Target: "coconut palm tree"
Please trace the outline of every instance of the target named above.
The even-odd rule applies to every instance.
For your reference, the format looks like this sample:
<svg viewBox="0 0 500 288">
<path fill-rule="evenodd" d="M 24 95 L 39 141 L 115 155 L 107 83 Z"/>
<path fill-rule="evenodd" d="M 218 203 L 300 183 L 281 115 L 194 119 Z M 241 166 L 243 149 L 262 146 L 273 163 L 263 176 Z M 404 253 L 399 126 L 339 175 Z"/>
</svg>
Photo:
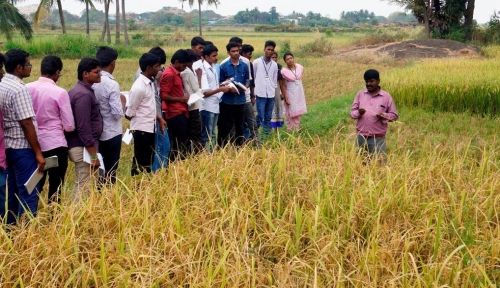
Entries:
<svg viewBox="0 0 500 288">
<path fill-rule="evenodd" d="M 32 28 L 30 24 L 23 15 L 19 13 L 18 9 L 10 2 L 6 0 L 0 0 L 0 33 L 5 34 L 6 38 L 10 40 L 14 31 L 14 30 L 18 30 L 26 39 L 31 39 L 33 33 Z"/>
<path fill-rule="evenodd" d="M 129 45 L 130 40 L 129 42 L 128 29 L 126 15 L 125 4 L 125 0 L 122 0 L 122 12 L 123 26 L 125 42 L 125 45 Z"/>
<path fill-rule="evenodd" d="M 116 7 L 115 26 L 115 43 L 118 44 L 120 43 L 120 0 L 115 0 Z"/>
<path fill-rule="evenodd" d="M 181 2 L 185 2 L 187 1 L 191 7 L 193 6 L 195 1 L 196 1 L 198 5 L 199 27 L 199 35 L 202 36 L 202 14 L 201 5 L 205 3 L 209 5 L 213 5 L 218 6 L 216 5 L 220 4 L 220 0 L 181 0 Z"/>
<path fill-rule="evenodd" d="M 61 0 L 40 0 L 40 2 L 36 12 L 35 13 L 34 22 L 35 24 L 39 24 L 42 20 L 46 18 L 54 4 L 57 4 L 59 16 L 63 34 L 66 34 L 66 29 L 63 10 L 62 8 L 62 4 Z"/>
<path fill-rule="evenodd" d="M 94 2 L 102 3 L 102 0 L 78 0 L 86 5 L 86 33 L 87 37 L 90 37 L 90 17 L 89 19 L 90 8 L 95 9 Z"/>
<path fill-rule="evenodd" d="M 106 37 L 107 43 L 111 43 L 110 25 L 109 20 L 109 7 L 110 9 L 111 0 L 104 0 L 105 24 L 104 22 L 103 30 L 101 36 L 101 41 L 104 41 L 106 35 Z"/>
</svg>

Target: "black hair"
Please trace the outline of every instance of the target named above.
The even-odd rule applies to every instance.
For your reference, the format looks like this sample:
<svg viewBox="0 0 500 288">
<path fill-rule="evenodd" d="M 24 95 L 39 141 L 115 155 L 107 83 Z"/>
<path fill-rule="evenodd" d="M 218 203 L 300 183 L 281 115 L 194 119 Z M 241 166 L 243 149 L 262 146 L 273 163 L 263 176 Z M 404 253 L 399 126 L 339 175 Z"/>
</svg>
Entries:
<svg viewBox="0 0 500 288">
<path fill-rule="evenodd" d="M 96 58 L 99 62 L 101 67 L 108 67 L 114 61 L 118 58 L 118 51 L 113 48 L 106 46 L 101 46 L 97 48 L 96 57 Z"/>
<path fill-rule="evenodd" d="M 50 76 L 54 75 L 58 72 L 56 71 L 61 71 L 63 67 L 63 65 L 62 61 L 60 57 L 56 56 L 49 55 L 49 56 L 44 57 L 41 63 L 41 75 L 46 75 Z"/>
<path fill-rule="evenodd" d="M 26 51 L 19 49 L 10 49 L 5 55 L 5 69 L 7 73 L 13 73 L 18 65 L 22 66 L 26 65 L 27 59 L 30 55 Z"/>
<path fill-rule="evenodd" d="M 230 42 L 226 45 L 226 49 L 228 53 L 232 48 L 238 47 L 238 49 L 241 45 L 235 42 Z"/>
<path fill-rule="evenodd" d="M 212 45 L 209 45 L 205 46 L 205 47 L 203 51 L 203 56 L 210 56 L 212 53 L 217 52 L 218 52 L 218 48 L 216 46 Z"/>
<path fill-rule="evenodd" d="M 231 38 L 230 38 L 229 42 L 234 42 L 240 45 L 240 47 L 243 43 L 243 40 L 239 37 L 235 36 Z"/>
<path fill-rule="evenodd" d="M 283 59 L 284 61 L 286 61 L 285 58 L 286 60 L 287 56 L 291 56 L 294 57 L 294 55 L 290 52 L 286 52 L 285 54 L 284 52 Z"/>
<path fill-rule="evenodd" d="M 380 80 L 380 76 L 378 71 L 374 69 L 368 69 L 364 74 L 364 80 L 366 81 L 374 79 L 375 80 Z"/>
<path fill-rule="evenodd" d="M 148 51 L 148 52 L 153 54 L 160 58 L 160 64 L 163 65 L 166 63 L 167 57 L 165 52 L 161 47 L 157 46 L 152 48 Z"/>
<path fill-rule="evenodd" d="M 3 66 L 5 62 L 5 60 L 6 60 L 4 55 L 1 53 L 0 54 L 0 65 L 2 65 Z"/>
<path fill-rule="evenodd" d="M 99 67 L 100 67 L 99 61 L 97 59 L 93 58 L 82 58 L 80 62 L 79 63 L 77 70 L 78 79 L 81 81 L 83 80 L 83 73 L 85 72 L 89 72 Z"/>
<path fill-rule="evenodd" d="M 142 72 L 145 72 L 148 67 L 153 66 L 157 64 L 160 64 L 160 58 L 156 55 L 152 53 L 145 53 L 140 57 L 139 61 L 139 65 Z"/>
<path fill-rule="evenodd" d="M 192 38 L 191 43 L 191 47 L 194 47 L 198 45 L 202 45 L 205 46 L 206 44 L 205 40 L 201 37 L 200 36 L 196 36 Z"/>
<path fill-rule="evenodd" d="M 212 45 L 213 47 L 214 43 L 211 41 L 205 41 L 205 46 Z"/>
<path fill-rule="evenodd" d="M 171 59 L 171 63 L 173 64 L 176 62 L 183 63 L 187 63 L 191 62 L 191 58 L 187 51 L 183 49 L 178 49 L 173 55 Z"/>
<path fill-rule="evenodd" d="M 186 49 L 186 51 L 189 57 L 189 62 L 193 63 L 197 61 L 199 58 L 198 54 L 191 49 Z"/>
<path fill-rule="evenodd" d="M 264 49 L 265 48 L 269 46 L 272 46 L 274 48 L 276 47 L 276 43 L 275 42 L 271 40 L 267 40 L 265 43 Z"/>
<path fill-rule="evenodd" d="M 243 44 L 241 48 L 241 54 L 243 54 L 250 53 L 254 51 L 254 47 L 251 45 L 247 44 Z"/>
</svg>

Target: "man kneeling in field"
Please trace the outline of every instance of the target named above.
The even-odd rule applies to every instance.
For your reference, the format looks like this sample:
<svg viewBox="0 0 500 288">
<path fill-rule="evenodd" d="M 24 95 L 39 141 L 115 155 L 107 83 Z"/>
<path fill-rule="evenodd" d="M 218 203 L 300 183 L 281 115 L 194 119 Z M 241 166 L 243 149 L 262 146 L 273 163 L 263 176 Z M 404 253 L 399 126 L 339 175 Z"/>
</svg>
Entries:
<svg viewBox="0 0 500 288">
<path fill-rule="evenodd" d="M 357 120 L 357 145 L 371 155 L 381 155 L 385 161 L 386 151 L 386 143 L 385 136 L 387 131 L 388 123 L 397 120 L 399 116 L 392 98 L 389 93 L 381 89 L 379 73 L 377 70 L 370 69 L 365 72 L 364 77 L 366 85 L 366 90 L 362 90 L 358 92 L 353 102 L 351 110 L 351 117 Z"/>
</svg>

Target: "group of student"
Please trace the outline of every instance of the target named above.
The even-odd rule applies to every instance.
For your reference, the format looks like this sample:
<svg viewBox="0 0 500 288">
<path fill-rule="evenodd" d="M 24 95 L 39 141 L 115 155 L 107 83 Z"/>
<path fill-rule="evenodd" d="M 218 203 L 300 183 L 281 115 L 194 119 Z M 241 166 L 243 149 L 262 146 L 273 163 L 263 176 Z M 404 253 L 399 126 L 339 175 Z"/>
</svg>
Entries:
<svg viewBox="0 0 500 288">
<path fill-rule="evenodd" d="M 244 43 L 239 37 L 233 37 L 225 47 L 228 57 L 218 64 L 219 49 L 211 42 L 195 36 L 191 42 L 191 49 L 178 49 L 170 58 L 171 65 L 166 66 L 167 56 L 162 48 L 156 47 L 141 56 L 133 85 L 128 92 L 123 92 L 113 75 L 119 56 L 116 50 L 110 47 L 98 47 L 95 58 L 84 58 L 78 63 L 76 84 L 68 92 L 57 85 L 63 69 L 63 62 L 58 56 L 45 56 L 41 63 L 41 75 L 38 80 L 25 85 L 23 79 L 30 76 L 32 67 L 29 53 L 19 49 L 11 49 L 4 55 L 0 54 L 0 218 L 6 223 L 13 224 L 26 212 L 36 214 L 40 193 L 47 177 L 49 202 L 60 201 L 60 192 L 64 181 L 69 159 L 75 164 L 75 183 L 71 196 L 74 202 L 85 198 L 94 184 L 99 187 L 115 184 L 123 137 L 123 118 L 128 119 L 133 141 L 132 175 L 153 172 L 167 167 L 170 162 L 184 159 L 190 155 L 228 145 L 258 144 L 286 120 L 286 127 L 292 131 L 300 130 L 300 117 L 307 112 L 302 80 L 304 71 L 303 66 L 295 62 L 294 55 L 288 52 L 283 55 L 284 67 L 278 64 L 275 41 L 265 41 L 264 55 L 252 61 L 253 47 Z M 26 184 L 35 171 L 44 175 L 33 191 L 29 191 Z M 46 167 L 46 160 L 57 156 L 57 165 Z"/>
</svg>

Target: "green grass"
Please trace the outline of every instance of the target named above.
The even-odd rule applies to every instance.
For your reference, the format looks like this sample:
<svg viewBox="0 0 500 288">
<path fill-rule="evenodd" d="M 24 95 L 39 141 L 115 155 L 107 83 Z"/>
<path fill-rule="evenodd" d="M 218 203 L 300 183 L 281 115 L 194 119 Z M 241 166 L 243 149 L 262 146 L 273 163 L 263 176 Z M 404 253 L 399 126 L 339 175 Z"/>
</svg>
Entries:
<svg viewBox="0 0 500 288">
<path fill-rule="evenodd" d="M 56 55 L 64 59 L 75 59 L 85 57 L 90 57 L 95 56 L 95 52 L 97 47 L 104 44 L 89 39 L 84 36 L 65 35 L 54 37 L 43 37 L 39 38 L 35 37 L 33 41 L 28 41 L 20 39 L 5 42 L 5 49 L 7 50 L 15 48 L 22 49 L 26 51 L 34 57 L 42 57 L 46 55 Z M 126 58 L 139 57 L 139 53 L 136 49 L 119 45 L 111 45 L 118 50 L 120 56 Z"/>
</svg>

